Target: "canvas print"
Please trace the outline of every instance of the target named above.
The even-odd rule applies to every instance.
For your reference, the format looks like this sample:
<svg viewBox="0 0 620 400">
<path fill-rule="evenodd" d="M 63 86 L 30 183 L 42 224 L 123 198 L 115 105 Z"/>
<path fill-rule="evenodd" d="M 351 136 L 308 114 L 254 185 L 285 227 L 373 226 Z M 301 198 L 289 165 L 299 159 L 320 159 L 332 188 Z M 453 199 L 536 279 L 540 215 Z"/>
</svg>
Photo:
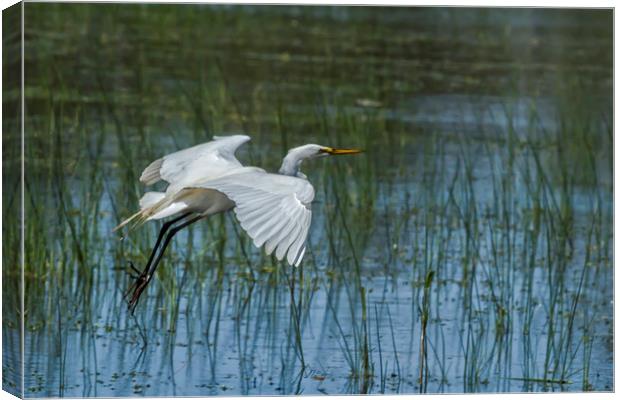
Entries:
<svg viewBox="0 0 620 400">
<path fill-rule="evenodd" d="M 25 2 L 3 10 L 2 388 L 19 397 L 95 397 L 392 394 L 514 392 L 613 392 L 613 9 L 496 8 Z"/>
</svg>

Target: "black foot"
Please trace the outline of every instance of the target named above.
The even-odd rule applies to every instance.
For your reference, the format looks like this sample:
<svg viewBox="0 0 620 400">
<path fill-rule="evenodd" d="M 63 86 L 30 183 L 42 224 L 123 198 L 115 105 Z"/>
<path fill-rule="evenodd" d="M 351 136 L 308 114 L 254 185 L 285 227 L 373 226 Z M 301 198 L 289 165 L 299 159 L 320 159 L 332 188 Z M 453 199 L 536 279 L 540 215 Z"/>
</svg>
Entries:
<svg viewBox="0 0 620 400">
<path fill-rule="evenodd" d="M 132 278 L 133 282 L 124 294 L 124 298 L 128 300 L 128 309 L 132 315 L 136 307 L 139 299 L 142 293 L 146 288 L 151 278 L 147 272 L 148 268 L 141 272 L 136 269 L 131 261 L 129 264 L 131 271 L 128 272 L 129 276 Z"/>
</svg>

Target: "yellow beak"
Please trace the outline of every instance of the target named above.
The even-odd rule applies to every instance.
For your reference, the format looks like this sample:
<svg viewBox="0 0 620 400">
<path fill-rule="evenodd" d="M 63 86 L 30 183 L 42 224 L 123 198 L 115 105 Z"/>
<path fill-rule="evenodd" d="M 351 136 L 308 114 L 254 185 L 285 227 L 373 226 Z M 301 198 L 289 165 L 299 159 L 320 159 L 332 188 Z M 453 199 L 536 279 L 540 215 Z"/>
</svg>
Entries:
<svg viewBox="0 0 620 400">
<path fill-rule="evenodd" d="M 356 154 L 361 153 L 364 151 L 360 149 L 337 149 L 329 147 L 326 147 L 322 149 L 322 151 L 332 155 L 341 155 Z"/>
</svg>

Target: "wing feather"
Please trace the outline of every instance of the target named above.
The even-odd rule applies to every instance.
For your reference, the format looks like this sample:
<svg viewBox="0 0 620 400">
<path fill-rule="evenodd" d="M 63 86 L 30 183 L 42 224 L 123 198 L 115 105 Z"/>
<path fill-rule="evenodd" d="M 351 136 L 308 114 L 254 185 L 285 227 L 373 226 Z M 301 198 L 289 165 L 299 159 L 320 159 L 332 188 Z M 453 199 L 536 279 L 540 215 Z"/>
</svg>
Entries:
<svg viewBox="0 0 620 400">
<path fill-rule="evenodd" d="M 301 261 L 302 260 L 305 253 L 306 248 L 305 244 L 301 249 L 297 256 L 293 265 L 296 266 L 298 266 Z"/>
<path fill-rule="evenodd" d="M 272 216 L 273 220 L 270 221 L 270 223 L 266 223 L 256 229 L 255 236 L 256 234 L 255 242 L 256 246 L 260 248 L 272 235 L 272 233 L 278 225 L 283 218 L 279 218 L 279 214 L 281 213 L 281 208 L 277 207 L 279 208 L 273 210 Z"/>
<path fill-rule="evenodd" d="M 241 226 L 253 240 L 254 245 L 259 248 L 264 245 L 267 254 L 272 254 L 275 249 L 275 255 L 278 260 L 286 259 L 290 265 L 299 265 L 303 256 L 304 245 L 308 233 L 311 220 L 311 214 L 310 205 L 314 197 L 314 190 L 307 180 L 295 177 L 267 173 L 261 170 L 246 168 L 242 168 L 239 172 L 215 179 L 207 179 L 194 184 L 193 186 L 214 189 L 223 193 L 235 203 L 234 212 Z"/>
<path fill-rule="evenodd" d="M 301 226 L 297 222 L 293 227 L 288 235 L 281 241 L 276 250 L 276 257 L 281 260 L 286 255 L 288 250 L 293 242 L 297 237 L 301 230 Z"/>
<path fill-rule="evenodd" d="M 261 215 L 253 219 L 248 219 L 247 217 L 243 216 L 242 226 L 250 235 L 255 240 L 262 227 L 267 226 L 277 217 L 277 210 L 273 209 L 269 209 Z"/>
<path fill-rule="evenodd" d="M 161 180 L 160 171 L 163 161 L 163 157 L 152 162 L 142 173 L 139 180 L 147 185 L 151 185 Z"/>
<path fill-rule="evenodd" d="M 241 168 L 242 164 L 235 157 L 236 149 L 251 139 L 247 135 L 233 135 L 231 136 L 215 136 L 214 140 L 169 154 L 151 163 L 141 174 L 140 181 L 147 185 L 151 185 L 161 180 L 166 181 L 175 187 L 181 187 L 192 181 L 199 179 L 214 178 L 220 176 L 233 168 Z"/>
<path fill-rule="evenodd" d="M 284 219 L 284 222 L 279 230 L 268 240 L 265 248 L 266 254 L 270 255 L 275 251 L 277 247 L 291 231 L 295 224 L 291 221 Z"/>
<path fill-rule="evenodd" d="M 274 225 L 269 233 L 269 237 L 265 243 L 265 251 L 267 255 L 271 255 L 276 246 L 281 239 L 280 236 L 284 229 L 288 224 L 288 220 L 282 217 L 278 223 Z"/>
<path fill-rule="evenodd" d="M 262 207 L 258 207 L 257 204 L 252 204 L 251 208 L 246 208 L 242 210 L 237 211 L 236 209 L 236 214 L 240 214 L 238 213 L 241 212 L 244 214 L 244 220 L 253 220 L 265 214 L 265 212 L 263 208 Z"/>
<path fill-rule="evenodd" d="M 295 265 L 300 251 L 305 242 L 307 235 L 309 226 L 309 222 L 304 214 L 302 222 L 300 226 L 300 232 L 298 236 L 292 244 L 289 251 L 288 256 L 289 263 L 292 265 Z"/>
</svg>

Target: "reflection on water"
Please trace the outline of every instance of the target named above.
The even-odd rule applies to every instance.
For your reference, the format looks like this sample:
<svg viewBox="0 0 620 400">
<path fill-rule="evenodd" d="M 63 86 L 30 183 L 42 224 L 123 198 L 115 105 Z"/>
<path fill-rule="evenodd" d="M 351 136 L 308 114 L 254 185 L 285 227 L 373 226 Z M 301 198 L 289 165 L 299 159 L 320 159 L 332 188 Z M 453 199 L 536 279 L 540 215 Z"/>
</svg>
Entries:
<svg viewBox="0 0 620 400">
<path fill-rule="evenodd" d="M 46 4 L 26 4 L 27 193 L 25 390 L 27 396 L 83 396 L 383 393 L 612 390 L 612 294 L 611 11 L 467 9 Z M 144 264 L 158 231 L 154 223 L 121 239 L 109 230 L 133 211 L 143 190 L 136 182 L 143 167 L 162 154 L 207 140 L 212 134 L 246 132 L 254 139 L 238 153 L 242 162 L 276 170 L 286 149 L 306 142 L 365 147 L 367 153 L 355 159 L 318 160 L 303 167 L 317 190 L 308 253 L 301 269 L 288 268 L 254 249 L 231 215 L 215 217 L 178 236 L 134 316 L 128 315 L 122 295 L 128 284 L 127 263 Z M 4 388 L 11 389 L 5 364 L 16 354 L 17 304 L 4 305 Z M 4 281 L 18 278 L 5 272 Z"/>
</svg>

